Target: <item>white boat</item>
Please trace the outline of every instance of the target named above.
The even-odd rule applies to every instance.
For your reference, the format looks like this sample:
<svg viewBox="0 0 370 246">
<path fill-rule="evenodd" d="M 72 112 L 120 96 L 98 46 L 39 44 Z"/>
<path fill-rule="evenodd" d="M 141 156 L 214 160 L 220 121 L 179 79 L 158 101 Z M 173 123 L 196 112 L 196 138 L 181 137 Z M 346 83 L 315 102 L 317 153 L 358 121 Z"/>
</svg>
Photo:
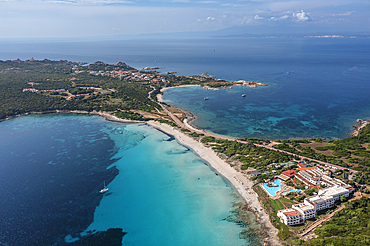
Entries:
<svg viewBox="0 0 370 246">
<path fill-rule="evenodd" d="M 242 97 L 246 97 L 246 94 L 243 94 Z"/>
<path fill-rule="evenodd" d="M 104 180 L 104 188 L 99 191 L 99 193 L 103 194 L 104 193 L 108 191 L 110 189 L 106 187 L 105 182 Z"/>
<path fill-rule="evenodd" d="M 205 96 L 204 100 L 208 100 L 210 98 L 206 97 Z"/>
</svg>

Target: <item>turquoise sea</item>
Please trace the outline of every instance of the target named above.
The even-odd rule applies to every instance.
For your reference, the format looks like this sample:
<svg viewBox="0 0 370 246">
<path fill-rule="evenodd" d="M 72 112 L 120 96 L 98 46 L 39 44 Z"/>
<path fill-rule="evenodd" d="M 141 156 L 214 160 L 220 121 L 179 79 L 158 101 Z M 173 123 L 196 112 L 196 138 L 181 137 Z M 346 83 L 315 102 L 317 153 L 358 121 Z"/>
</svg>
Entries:
<svg viewBox="0 0 370 246">
<path fill-rule="evenodd" d="M 64 245 L 92 232 L 102 238 L 109 228 L 118 228 L 110 236 L 127 245 L 261 245 L 260 227 L 253 222 L 253 215 L 249 213 L 250 220 L 245 227 L 230 221 L 237 220 L 234 205 L 239 199 L 228 184 L 211 170 L 207 164 L 190 150 L 180 145 L 170 136 L 144 125 L 128 125 L 106 122 L 95 116 L 27 116 L 0 123 L 0 186 L 6 187 L 0 195 L 0 245 Z M 331 139 L 347 137 L 357 118 L 370 118 L 370 38 L 344 39 L 284 38 L 236 38 L 210 37 L 195 39 L 160 39 L 84 41 L 32 40 L 1 40 L 0 59 L 62 59 L 92 63 L 98 60 L 109 63 L 124 62 L 138 69 L 148 66 L 159 67 L 161 72 L 174 71 L 183 76 L 206 73 L 230 81 L 244 79 L 267 83 L 267 87 L 249 88 L 237 86 L 231 89 L 214 91 L 195 87 L 168 89 L 164 94 L 165 101 L 193 112 L 198 118 L 193 124 L 202 129 L 227 136 L 238 137 L 282 138 L 321 137 Z M 106 181 L 110 191 L 104 195 L 98 193 Z M 239 239 L 240 234 L 246 236 L 247 241 Z"/>
<path fill-rule="evenodd" d="M 255 223 L 253 213 L 248 213 L 250 218 L 246 227 L 242 224 L 233 222 L 230 218 L 237 218 L 235 204 L 243 202 L 226 181 L 211 169 L 208 164 L 189 149 L 179 144 L 173 137 L 144 124 L 124 124 L 108 122 L 99 117 L 91 116 L 61 115 L 49 115 L 47 116 L 27 116 L 5 121 L 0 124 L 0 174 L 1 186 L 5 188 L 0 194 L 0 245 L 64 245 L 96 232 L 104 232 L 111 228 L 120 228 L 127 235 L 116 234 L 119 241 L 127 245 L 261 245 L 261 226 Z M 106 194 L 98 194 L 105 181 L 109 190 Z M 241 232 L 247 235 L 246 239 L 240 239 Z M 97 244 L 101 245 L 118 245 L 116 244 Z"/>
</svg>

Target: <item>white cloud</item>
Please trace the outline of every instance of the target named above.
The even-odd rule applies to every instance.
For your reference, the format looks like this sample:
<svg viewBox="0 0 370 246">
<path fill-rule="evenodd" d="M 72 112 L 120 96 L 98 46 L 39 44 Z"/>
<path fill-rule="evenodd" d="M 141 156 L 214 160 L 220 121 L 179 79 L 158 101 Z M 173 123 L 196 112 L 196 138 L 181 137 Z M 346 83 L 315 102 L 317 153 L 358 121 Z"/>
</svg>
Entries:
<svg viewBox="0 0 370 246">
<path fill-rule="evenodd" d="M 235 4 L 228 3 L 226 4 L 221 4 L 221 6 L 234 7 L 246 7 L 249 5 Z"/>
<path fill-rule="evenodd" d="M 285 19 L 289 18 L 289 16 L 287 15 L 283 15 L 285 16 L 282 16 L 278 19 L 282 19 L 280 20 Z"/>
<path fill-rule="evenodd" d="M 213 17 L 207 17 L 207 21 L 212 21 L 216 19 Z"/>
<path fill-rule="evenodd" d="M 131 4 L 135 2 L 123 0 L 46 0 L 44 1 L 40 1 L 43 3 L 48 3 L 67 4 L 86 5 L 101 5 L 120 4 Z"/>
<path fill-rule="evenodd" d="M 260 20 L 265 18 L 258 16 L 260 15 L 255 15 L 254 18 L 256 20 Z"/>
<path fill-rule="evenodd" d="M 190 0 L 170 0 L 166 2 L 175 3 L 190 3 Z"/>
<path fill-rule="evenodd" d="M 336 14 L 332 14 L 332 16 L 348 16 L 355 12 L 356 11 L 348 11 L 348 12 Z"/>
<path fill-rule="evenodd" d="M 198 1 L 196 2 L 195 3 L 207 4 L 218 3 L 217 1 L 216 1 Z"/>
<path fill-rule="evenodd" d="M 271 17 L 270 20 L 277 21 L 287 19 L 291 17 L 288 15 L 284 15 L 280 17 Z"/>
<path fill-rule="evenodd" d="M 294 18 L 298 21 L 309 21 L 310 19 L 310 18 L 307 13 L 302 10 L 300 11 L 302 12 L 294 13 L 293 14 L 293 18 Z"/>
</svg>

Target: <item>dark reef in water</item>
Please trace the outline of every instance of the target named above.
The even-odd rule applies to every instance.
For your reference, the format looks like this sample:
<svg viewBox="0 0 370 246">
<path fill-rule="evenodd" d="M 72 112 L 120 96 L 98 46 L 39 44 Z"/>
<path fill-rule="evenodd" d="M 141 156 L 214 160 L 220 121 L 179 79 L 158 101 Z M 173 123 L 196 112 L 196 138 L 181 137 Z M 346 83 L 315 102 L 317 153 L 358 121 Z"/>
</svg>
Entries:
<svg viewBox="0 0 370 246">
<path fill-rule="evenodd" d="M 101 231 L 87 235 L 83 237 L 77 241 L 69 243 L 62 243 L 55 245 L 58 246 L 121 246 L 122 244 L 122 237 L 128 233 L 123 231 L 121 228 L 111 228 L 106 231 Z"/>
<path fill-rule="evenodd" d="M 229 216 L 224 219 L 224 220 L 238 224 L 242 229 L 239 235 L 239 238 L 245 240 L 248 244 L 262 246 L 263 244 L 263 229 L 257 221 L 255 214 L 249 210 L 248 205 L 244 202 L 237 202 L 233 204 L 233 208 Z"/>
</svg>

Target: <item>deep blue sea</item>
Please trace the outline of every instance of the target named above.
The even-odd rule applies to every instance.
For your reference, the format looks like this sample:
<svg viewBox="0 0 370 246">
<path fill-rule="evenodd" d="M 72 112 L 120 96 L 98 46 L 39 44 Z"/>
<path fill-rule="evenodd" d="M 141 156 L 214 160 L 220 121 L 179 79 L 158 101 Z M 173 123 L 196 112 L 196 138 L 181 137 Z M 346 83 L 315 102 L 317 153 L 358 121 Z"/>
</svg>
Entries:
<svg viewBox="0 0 370 246">
<path fill-rule="evenodd" d="M 120 228 L 127 233 L 123 238 L 123 245 L 258 245 L 261 241 L 258 227 L 250 224 L 243 229 L 235 223 L 224 221 L 239 199 L 225 181 L 214 173 L 203 160 L 168 136 L 145 125 L 128 125 L 106 122 L 97 117 L 69 116 L 27 116 L 0 123 L 0 184 L 4 188 L 0 195 L 0 245 L 62 245 L 66 241 L 70 242 L 92 231 L 105 231 L 110 228 Z M 229 81 L 244 79 L 267 83 L 267 87 L 249 88 L 237 86 L 232 89 L 213 91 L 196 87 L 178 88 L 165 91 L 164 96 L 165 101 L 193 112 L 199 118 L 192 124 L 208 131 L 228 136 L 241 137 L 281 138 L 320 137 L 331 139 L 347 137 L 357 118 L 370 118 L 370 39 L 255 38 L 204 38 L 200 39 L 168 39 L 97 41 L 39 41 L 1 40 L 0 60 L 15 59 L 64 59 L 91 63 L 99 60 L 108 63 L 124 62 L 138 69 L 148 66 L 161 67 L 160 71 L 177 71 L 180 76 L 207 73 Z M 106 181 L 110 191 L 103 196 L 98 193 Z M 247 230 L 248 240 L 239 240 L 239 232 Z"/>
<path fill-rule="evenodd" d="M 199 117 L 193 124 L 198 127 L 219 134 L 236 137 L 256 137 L 273 139 L 280 138 L 307 138 L 318 137 L 333 139 L 346 137 L 358 118 L 370 118 L 370 39 L 366 38 L 214 38 L 184 39 L 154 39 L 99 41 L 18 41 L 1 41 L 0 59 L 51 59 L 58 60 L 63 59 L 86 62 L 93 62 L 99 60 L 109 63 L 124 62 L 136 68 L 151 67 L 161 67 L 160 71 L 177 71 L 180 76 L 207 73 L 228 81 L 244 79 L 266 83 L 269 87 L 251 88 L 234 87 L 233 90 L 208 91 L 198 88 L 182 88 L 165 91 L 164 101 L 189 110 Z M 206 103 L 204 97 L 210 98 Z M 242 93 L 247 96 L 242 98 Z"/>
<path fill-rule="evenodd" d="M 241 203 L 241 199 L 223 178 L 210 169 L 209 165 L 191 150 L 181 145 L 171 136 L 143 124 L 124 124 L 108 122 L 97 116 L 55 115 L 47 116 L 27 116 L 5 121 L 0 124 L 0 184 L 4 188 L 0 195 L 0 245 L 16 246 L 23 245 L 64 245 L 68 242 L 73 242 L 90 233 L 106 231 L 111 228 L 120 228 L 127 233 L 120 241 L 125 245 L 151 245 L 155 246 L 172 245 L 184 246 L 191 245 L 261 245 L 261 227 L 254 222 L 254 215 L 250 213 L 250 222 L 247 227 L 223 220 L 234 214 L 235 203 Z M 99 190 L 103 188 L 104 181 L 109 189 L 108 193 L 100 194 Z M 240 232 L 248 233 L 247 241 L 239 238 Z M 118 245 L 102 243 L 96 245 Z"/>
</svg>

